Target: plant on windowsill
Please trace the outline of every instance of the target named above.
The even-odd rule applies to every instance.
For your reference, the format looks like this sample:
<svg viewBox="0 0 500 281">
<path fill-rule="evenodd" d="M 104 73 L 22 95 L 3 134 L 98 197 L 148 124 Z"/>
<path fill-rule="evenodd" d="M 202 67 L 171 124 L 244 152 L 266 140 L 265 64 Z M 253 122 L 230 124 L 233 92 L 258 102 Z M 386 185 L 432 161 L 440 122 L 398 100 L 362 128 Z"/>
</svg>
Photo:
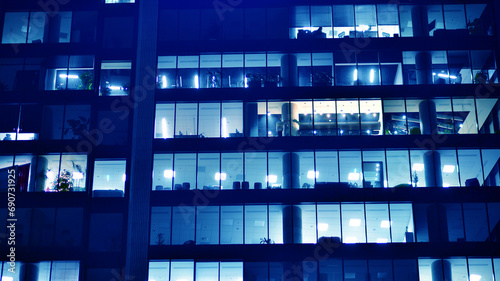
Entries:
<svg viewBox="0 0 500 281">
<path fill-rule="evenodd" d="M 165 240 L 164 235 L 163 233 L 158 233 L 157 236 L 156 244 L 159 245 L 163 245 L 165 244 Z"/>
<path fill-rule="evenodd" d="M 93 73 L 90 71 L 86 71 L 80 74 L 79 73 L 79 78 L 81 82 L 81 83 L 79 87 L 80 90 L 92 90 L 93 82 Z"/>
<path fill-rule="evenodd" d="M 57 178 L 53 181 L 51 185 L 51 189 L 46 191 L 65 192 L 73 191 L 73 181 L 71 173 L 65 169 L 64 169 Z"/>
<path fill-rule="evenodd" d="M 275 244 L 274 241 L 273 241 L 270 239 L 263 237 L 264 238 L 260 238 L 260 244 Z"/>
<path fill-rule="evenodd" d="M 410 135 L 420 135 L 421 133 L 421 132 L 420 128 L 416 127 L 412 128 L 410 130 Z"/>
<path fill-rule="evenodd" d="M 487 75 L 482 72 L 478 72 L 478 74 L 477 72 L 474 78 L 474 83 L 477 84 L 482 84 L 486 83 L 488 78 Z"/>
<path fill-rule="evenodd" d="M 482 34 L 482 30 L 480 20 L 477 18 L 473 19 L 475 20 L 469 21 L 468 20 L 467 27 L 470 35 L 477 36 L 481 35 Z"/>
</svg>

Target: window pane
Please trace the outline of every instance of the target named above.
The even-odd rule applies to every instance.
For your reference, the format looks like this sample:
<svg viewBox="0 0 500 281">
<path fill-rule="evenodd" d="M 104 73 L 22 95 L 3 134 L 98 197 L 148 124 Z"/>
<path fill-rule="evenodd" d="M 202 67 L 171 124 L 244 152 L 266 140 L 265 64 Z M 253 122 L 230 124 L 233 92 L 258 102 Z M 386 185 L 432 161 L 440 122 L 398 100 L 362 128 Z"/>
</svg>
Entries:
<svg viewBox="0 0 500 281">
<path fill-rule="evenodd" d="M 460 186 L 458 178 L 458 170 L 456 150 L 438 150 L 439 155 L 436 154 L 435 161 L 438 161 L 438 156 L 441 163 L 440 168 L 442 173 L 443 187 L 458 187 Z"/>
<path fill-rule="evenodd" d="M 97 11 L 73 11 L 72 27 L 71 38 L 71 42 L 95 42 L 96 38 L 97 20 Z"/>
<path fill-rule="evenodd" d="M 266 189 L 268 185 L 267 185 L 266 181 L 267 177 L 267 152 L 252 152 L 250 153 L 245 153 L 245 171 L 244 175 L 245 177 L 245 181 L 248 181 L 251 189 Z"/>
<path fill-rule="evenodd" d="M 171 265 L 170 281 L 171 280 L 180 280 L 193 281 L 194 269 L 194 262 L 192 261 L 180 261 L 172 260 Z"/>
<path fill-rule="evenodd" d="M 258 244 L 262 243 L 267 244 L 268 239 L 267 214 L 267 205 L 258 205 L 252 206 L 247 205 L 245 208 L 245 244 Z"/>
<path fill-rule="evenodd" d="M 170 267 L 170 262 L 168 261 L 155 261 L 151 260 L 150 262 L 149 260 L 149 267 L 148 276 L 149 280 L 164 281 L 169 281 L 170 273 L 169 275 Z"/>
<path fill-rule="evenodd" d="M 67 89 L 76 90 L 92 90 L 94 87 L 94 56 L 70 56 L 69 63 L 68 79 L 67 85 Z"/>
<path fill-rule="evenodd" d="M 340 167 L 340 183 L 348 183 L 350 187 L 355 188 L 360 188 L 362 187 L 361 153 L 360 151 L 339 151 Z"/>
<path fill-rule="evenodd" d="M 469 280 L 476 278 L 481 278 L 481 280 L 486 281 L 491 281 L 495 280 L 493 273 L 492 264 L 491 259 L 487 258 L 470 258 L 468 259 L 469 271 Z M 494 269 L 496 270 L 499 268 L 497 267 Z"/>
<path fill-rule="evenodd" d="M 382 110 L 382 104 L 380 99 L 369 99 L 364 100 L 360 100 L 360 104 L 361 134 L 364 135 L 383 135 L 383 130 L 382 126 L 383 122 L 382 117 L 383 117 Z"/>
<path fill-rule="evenodd" d="M 448 204 L 439 204 L 437 211 L 439 218 L 439 227 L 441 228 L 441 232 L 443 241 L 456 242 L 460 242 L 465 239 L 464 234 L 464 224 L 463 219 L 462 208 L 461 204 L 457 203 L 450 203 Z M 433 231 L 432 226 L 428 226 L 430 227 L 430 235 Z M 435 219 L 430 218 L 434 221 Z M 448 240 L 445 239 L 448 238 Z"/>
<path fill-rule="evenodd" d="M 196 244 L 219 244 L 219 206 L 199 206 L 197 209 Z"/>
<path fill-rule="evenodd" d="M 340 206 L 337 202 L 337 204 L 317 204 L 317 217 L 318 225 L 317 223 L 318 233 L 318 239 L 325 237 L 336 237 L 340 239 L 341 235 L 340 216 Z"/>
<path fill-rule="evenodd" d="M 299 176 L 299 181 L 297 185 L 293 187 L 300 188 L 314 188 L 315 184 L 315 180 L 318 176 L 319 172 L 315 170 L 314 165 L 314 154 L 311 150 L 311 152 L 292 152 L 292 170 L 291 172 L 293 177 Z M 298 157 L 293 156 L 298 154 Z"/>
<path fill-rule="evenodd" d="M 448 51 L 448 62 L 450 73 L 450 84 L 472 84 L 472 74 L 470 60 L 469 51 Z"/>
<path fill-rule="evenodd" d="M 297 160 L 298 155 L 293 156 L 289 153 L 277 152 L 268 152 L 268 168 L 269 174 L 266 176 L 266 180 L 268 188 L 278 189 L 283 188 L 287 189 L 294 187 L 296 188 L 299 183 L 299 175 L 292 176 L 291 174 L 292 156 Z"/>
<path fill-rule="evenodd" d="M 72 12 L 59 11 L 58 13 L 51 15 L 50 22 L 50 43 L 69 43 L 71 36 L 71 32 Z"/>
<path fill-rule="evenodd" d="M 484 203 L 464 203 L 463 207 L 465 226 L 465 237 L 468 242 L 472 241 L 483 242 L 488 240 L 489 236 L 488 225 L 486 211 L 486 207 Z"/>
<path fill-rule="evenodd" d="M 444 5 L 444 13 L 445 25 L 447 30 L 453 30 L 462 31 L 464 32 L 460 32 L 461 36 L 467 36 L 466 24 L 465 19 L 465 8 L 463 4 L 461 5 Z"/>
<path fill-rule="evenodd" d="M 172 221 L 172 245 L 194 245 L 195 233 L 195 208 L 192 206 L 174 206 L 172 212 L 173 212 Z M 173 272 L 171 278 L 174 278 Z M 182 276 L 185 278 L 188 276 Z M 173 271 L 173 266 L 171 270 Z"/>
<path fill-rule="evenodd" d="M 377 37 L 376 9 L 374 5 L 355 5 L 356 30 L 356 37 Z"/>
<path fill-rule="evenodd" d="M 58 186 L 59 178 L 64 175 L 60 173 L 60 155 L 58 154 L 56 155 L 48 155 L 38 156 L 36 166 L 37 171 L 36 176 L 36 191 L 40 191 L 53 192 L 58 190 Z"/>
<path fill-rule="evenodd" d="M 197 124 L 198 112 L 198 103 L 178 103 L 176 106 L 176 122 L 175 131 L 176 129 L 175 138 L 197 138 L 198 136 Z"/>
<path fill-rule="evenodd" d="M 196 269 L 195 280 L 198 281 L 209 281 L 218 280 L 219 278 L 219 263 L 217 262 L 200 262 L 198 261 L 194 264 L 196 265 Z"/>
<path fill-rule="evenodd" d="M 342 235 L 343 243 L 366 243 L 365 228 L 365 212 L 363 204 L 357 204 L 341 203 L 342 223 Z"/>
<path fill-rule="evenodd" d="M 365 260 L 344 260 L 344 280 L 349 279 L 353 281 L 360 281 L 365 280 L 367 275 L 368 275 L 367 265 L 367 261 Z"/>
<path fill-rule="evenodd" d="M 490 241 L 496 242 L 500 241 L 500 232 L 495 230 L 498 226 L 498 224 L 500 220 L 500 203 L 488 203 L 488 210 L 489 224 L 489 228 L 492 233 L 489 238 L 490 238 Z"/>
<path fill-rule="evenodd" d="M 198 156 L 197 179 L 197 189 L 223 189 L 223 185 L 229 185 L 226 180 L 227 180 L 227 174 L 220 172 L 220 153 L 199 153 Z"/>
<path fill-rule="evenodd" d="M 79 279 L 79 272 L 80 266 L 79 261 L 53 261 L 52 264 L 51 280 L 54 281 L 78 281 Z"/>
<path fill-rule="evenodd" d="M 452 100 L 454 115 L 455 133 L 462 134 L 478 134 L 478 129 L 476 117 L 475 103 L 474 99 L 457 98 L 453 98 Z"/>
<path fill-rule="evenodd" d="M 481 158 L 479 149 L 458 149 L 458 157 L 459 167 L 461 186 L 482 186 L 484 181 L 483 180 L 483 175 L 482 171 Z"/>
<path fill-rule="evenodd" d="M 226 103 L 225 101 L 222 105 L 222 137 L 226 138 L 227 137 L 243 137 L 243 103 L 239 102 L 231 103 Z"/>
<path fill-rule="evenodd" d="M 63 154 L 61 158 L 61 174 L 65 173 L 68 177 L 69 174 L 69 180 L 71 184 L 70 191 L 85 191 L 86 189 L 87 167 L 87 155 L 73 155 Z"/>
<path fill-rule="evenodd" d="M 96 160 L 94 168 L 93 193 L 93 197 L 123 197 L 125 192 L 126 170 L 126 160 Z"/>
<path fill-rule="evenodd" d="M 291 224 L 292 220 L 297 223 L 300 221 L 297 214 L 301 212 L 299 208 L 295 206 L 273 205 L 269 205 L 268 207 L 269 217 L 269 240 L 267 243 L 265 242 L 262 244 L 274 244 L 293 243 L 302 243 L 302 236 L 300 231 L 298 227 L 293 230 L 293 235 L 289 235 L 292 234 Z"/>
<path fill-rule="evenodd" d="M 408 150 L 386 150 L 387 164 L 387 169 L 388 187 L 407 187 L 411 184 L 412 178 L 410 172 L 410 167 Z"/>
<path fill-rule="evenodd" d="M 336 111 L 336 105 L 335 101 L 331 101 L 327 100 L 319 101 L 315 100 L 313 105 L 314 107 L 314 134 L 320 136 L 333 136 L 337 135 L 337 117 L 338 115 Z"/>
<path fill-rule="evenodd" d="M 49 105 L 44 107 L 43 116 L 42 130 L 42 134 L 41 139 L 61 139 L 63 132 L 63 125 L 64 105 Z"/>
<path fill-rule="evenodd" d="M 243 280 L 243 262 L 220 262 L 220 281 L 228 281 L 239 280 Z"/>
<path fill-rule="evenodd" d="M 481 151 L 482 153 L 483 168 L 485 179 L 485 186 L 500 186 L 500 175 L 499 171 L 500 165 L 500 149 L 484 149 Z"/>
<path fill-rule="evenodd" d="M 312 31 L 316 38 L 333 38 L 332 25 L 332 6 L 311 6 L 311 23 Z M 316 31 L 316 34 L 313 32 Z"/>
<path fill-rule="evenodd" d="M 243 54 L 223 54 L 222 59 L 222 88 L 235 87 L 244 87 L 245 85 L 244 81 L 243 66 Z"/>
<path fill-rule="evenodd" d="M 199 56 L 178 56 L 177 69 L 177 79 L 179 88 L 199 88 Z"/>
<path fill-rule="evenodd" d="M 394 270 L 394 280 L 397 281 L 418 281 L 419 275 L 418 277 L 417 268 L 417 261 L 408 259 L 408 260 L 399 259 L 395 259 L 393 260 Z"/>
<path fill-rule="evenodd" d="M 298 205 L 293 208 L 300 208 L 301 216 L 301 231 L 302 239 L 301 243 L 317 243 L 317 233 L 316 224 L 317 226 L 316 219 L 316 206 L 307 204 L 308 205 Z"/>
<path fill-rule="evenodd" d="M 177 56 L 159 56 L 157 66 L 157 88 L 159 89 L 174 88 L 178 86 L 177 81 L 176 71 L 177 67 Z"/>
<path fill-rule="evenodd" d="M 316 181 L 316 185 L 320 184 L 326 184 L 337 183 L 339 182 L 339 178 L 338 155 L 337 151 L 316 151 L 315 156 L 317 176 Z"/>
<path fill-rule="evenodd" d="M 402 51 L 388 50 L 386 51 L 381 51 L 379 52 L 381 84 L 384 85 L 403 85 L 402 62 Z M 379 33 L 384 30 L 384 26 L 379 26 Z M 381 33 L 385 36 L 384 32 Z"/>
<path fill-rule="evenodd" d="M 339 129 L 339 135 L 359 135 L 360 133 L 359 104 L 359 100 L 343 100 L 337 100 L 337 108 L 338 116 L 337 121 Z"/>
<path fill-rule="evenodd" d="M 389 281 L 393 281 L 393 275 L 392 260 L 369 260 L 368 263 L 370 280 L 376 281 L 380 281 L 384 280 Z"/>
<path fill-rule="evenodd" d="M 53 247 L 55 222 L 55 208 L 33 208 L 32 213 L 31 229 L 30 242 L 30 247 L 41 248 Z"/>
<path fill-rule="evenodd" d="M 363 187 L 368 188 L 382 188 L 387 187 L 387 183 L 385 171 L 386 164 L 385 163 L 385 155 L 384 151 L 363 151 Z"/>
<path fill-rule="evenodd" d="M 199 103 L 199 132 L 200 137 L 213 137 L 220 138 L 220 103 Z"/>
<path fill-rule="evenodd" d="M 383 37 L 394 37 L 399 36 L 399 27 L 398 10 L 398 6 L 394 4 L 378 4 L 377 7 L 378 32 L 378 36 L 382 38 Z"/>
<path fill-rule="evenodd" d="M 222 59 L 220 53 L 215 55 L 200 55 L 200 88 L 221 88 L 221 65 Z"/>
<path fill-rule="evenodd" d="M 390 228 L 392 220 L 389 220 L 388 204 L 382 204 L 366 203 L 365 207 L 366 209 L 366 218 L 367 240 L 368 243 L 391 243 Z"/>
<path fill-rule="evenodd" d="M 325 260 L 321 259 L 319 261 L 319 268 L 320 280 L 325 281 L 338 281 L 343 280 L 342 259 L 326 259 Z"/>
<path fill-rule="evenodd" d="M 150 245 L 170 245 L 171 225 L 172 211 L 171 207 L 152 207 L 151 212 L 151 224 L 150 241 Z"/>
<path fill-rule="evenodd" d="M 353 5 L 333 5 L 333 14 L 334 34 L 334 38 L 343 38 L 347 36 L 353 38 L 355 37 L 354 32 L 354 9 Z"/>
<path fill-rule="evenodd" d="M 311 136 L 316 134 L 315 131 L 313 133 L 312 112 L 312 102 L 308 101 L 292 101 L 290 105 L 292 112 L 293 117 L 292 122 L 292 126 L 298 127 L 298 130 L 296 136 Z M 298 119 L 294 118 L 298 117 Z"/>
<path fill-rule="evenodd" d="M 196 180 L 194 176 L 196 173 L 196 153 L 184 153 L 182 154 L 175 154 L 174 159 L 174 172 L 175 170 L 174 179 L 174 190 L 183 190 L 196 189 Z"/>
<path fill-rule="evenodd" d="M 3 44 L 13 44 L 26 43 L 26 41 L 28 26 L 27 26 L 29 14 L 28 12 L 8 12 L 5 13 L 3 34 L 2 41 Z"/>
<path fill-rule="evenodd" d="M 390 203 L 390 225 L 393 243 L 410 243 L 415 241 L 412 204 L 408 203 Z"/>
<path fill-rule="evenodd" d="M 221 214 L 220 233 L 221 235 L 220 240 L 220 244 L 243 244 L 243 206 L 221 206 Z"/>
<path fill-rule="evenodd" d="M 156 104 L 155 129 L 155 138 L 161 138 L 165 139 L 174 137 L 174 122 L 175 104 Z"/>
<path fill-rule="evenodd" d="M 90 105 L 67 105 L 65 112 L 65 118 L 63 135 L 63 139 L 83 140 L 88 135 L 90 120 Z"/>
<path fill-rule="evenodd" d="M 130 61 L 103 61 L 101 64 L 100 92 L 100 96 L 106 96 L 129 95 L 130 93 L 130 89 L 131 69 L 132 65 Z"/>
<path fill-rule="evenodd" d="M 247 181 L 243 181 L 244 174 L 243 173 L 243 153 L 221 153 L 221 175 L 225 175 L 226 179 L 224 183 L 225 189 L 238 189 L 239 186 L 242 189 L 250 189 L 250 183 Z"/>
<path fill-rule="evenodd" d="M 173 168 L 173 154 L 154 154 L 153 171 L 153 185 L 152 183 L 153 190 L 172 190 L 172 183 L 174 178 L 176 174 Z"/>
</svg>

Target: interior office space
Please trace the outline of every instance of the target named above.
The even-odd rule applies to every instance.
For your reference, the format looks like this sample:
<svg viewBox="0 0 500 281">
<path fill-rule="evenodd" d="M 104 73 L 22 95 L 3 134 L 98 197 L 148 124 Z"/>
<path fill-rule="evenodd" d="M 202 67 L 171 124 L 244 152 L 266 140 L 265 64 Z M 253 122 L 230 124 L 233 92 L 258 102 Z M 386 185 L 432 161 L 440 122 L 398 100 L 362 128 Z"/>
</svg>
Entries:
<svg viewBox="0 0 500 281">
<path fill-rule="evenodd" d="M 500 105 L 498 87 L 500 1 L 383 1 L 375 0 L 255 1 L 63 0 L 43 1 L 0 2 L 0 190 L 3 197 L 0 219 L 2 253 L 10 252 L 8 218 L 16 217 L 15 239 L 16 269 L 13 273 L 8 256 L 0 258 L 1 281 L 22 280 L 278 281 L 283 280 L 312 281 L 492 281 L 500 279 Z M 15 174 L 15 210 L 8 209 L 10 173 Z"/>
</svg>

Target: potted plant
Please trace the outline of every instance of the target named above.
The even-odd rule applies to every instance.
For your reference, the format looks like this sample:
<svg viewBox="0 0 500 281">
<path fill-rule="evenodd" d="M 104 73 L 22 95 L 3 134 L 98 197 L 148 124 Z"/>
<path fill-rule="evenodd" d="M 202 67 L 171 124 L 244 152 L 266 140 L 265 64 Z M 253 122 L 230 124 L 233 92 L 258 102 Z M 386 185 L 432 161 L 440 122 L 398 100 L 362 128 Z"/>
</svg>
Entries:
<svg viewBox="0 0 500 281">
<path fill-rule="evenodd" d="M 481 71 L 477 73 L 476 74 L 474 78 L 474 82 L 475 84 L 479 84 L 487 82 L 488 77 L 487 76 L 486 74 Z"/>
<path fill-rule="evenodd" d="M 93 73 L 90 71 L 86 71 L 78 75 L 81 82 L 79 89 L 84 90 L 92 90 L 93 82 Z"/>
<path fill-rule="evenodd" d="M 69 124 L 70 128 L 66 128 L 64 132 L 64 135 L 68 134 L 70 129 L 73 135 L 72 139 L 76 139 L 80 140 L 84 138 L 84 137 L 87 133 L 87 129 L 89 124 L 89 119 L 83 116 L 79 116 L 78 119 L 71 119 L 67 120 L 68 125 Z"/>
<path fill-rule="evenodd" d="M 59 192 L 66 192 L 73 191 L 73 183 L 72 174 L 68 171 L 65 168 L 60 174 L 52 183 L 51 190 Z"/>
</svg>

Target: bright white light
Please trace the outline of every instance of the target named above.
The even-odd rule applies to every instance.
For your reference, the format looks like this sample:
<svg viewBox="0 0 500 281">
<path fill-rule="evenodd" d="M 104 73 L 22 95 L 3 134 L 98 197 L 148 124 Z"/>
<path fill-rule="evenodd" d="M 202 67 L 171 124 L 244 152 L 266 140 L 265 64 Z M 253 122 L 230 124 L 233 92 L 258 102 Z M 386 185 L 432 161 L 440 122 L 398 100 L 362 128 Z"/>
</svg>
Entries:
<svg viewBox="0 0 500 281">
<path fill-rule="evenodd" d="M 340 134 L 343 134 L 343 130 L 340 130 Z"/>
<path fill-rule="evenodd" d="M 391 224 L 393 223 L 388 220 L 382 220 L 380 226 L 382 228 L 388 228 L 391 226 L 389 225 L 393 225 Z"/>
<path fill-rule="evenodd" d="M 450 186 L 451 185 L 447 183 L 443 183 L 443 188 L 449 188 Z"/>
<path fill-rule="evenodd" d="M 330 118 L 332 116 L 329 114 L 327 114 L 327 118 Z"/>
<path fill-rule="evenodd" d="M 64 79 L 67 78 L 72 79 L 76 79 L 80 77 L 77 75 L 72 75 L 60 74 L 59 77 Z"/>
<path fill-rule="evenodd" d="M 198 75 L 195 75 L 194 81 L 195 87 L 195 88 L 199 89 L 199 79 Z"/>
<path fill-rule="evenodd" d="M 357 243 L 357 238 L 355 237 L 347 237 L 344 239 L 344 243 Z"/>
<path fill-rule="evenodd" d="M 349 224 L 349 226 L 357 227 L 360 226 L 361 222 L 361 219 L 350 219 Z"/>
<path fill-rule="evenodd" d="M 403 119 L 405 120 L 406 119 L 406 115 L 403 115 Z"/>
<path fill-rule="evenodd" d="M 272 183 L 276 183 L 277 181 L 277 175 L 269 175 L 267 176 L 266 177 L 266 182 Z"/>
<path fill-rule="evenodd" d="M 52 178 L 54 177 L 54 173 L 51 171 L 47 171 L 46 174 L 47 178 L 51 179 Z"/>
<path fill-rule="evenodd" d="M 272 131 L 268 131 L 268 135 L 272 135 Z"/>
<path fill-rule="evenodd" d="M 472 281 L 479 281 L 481 279 L 481 275 L 473 274 L 471 274 L 469 280 Z"/>
<path fill-rule="evenodd" d="M 310 170 L 312 171 L 308 171 L 307 178 L 311 179 L 318 178 L 319 176 L 319 171 L 315 171 L 317 172 Z"/>
<path fill-rule="evenodd" d="M 358 72 L 356 68 L 353 73 L 353 81 L 357 81 L 358 79 Z"/>
<path fill-rule="evenodd" d="M 166 118 L 162 118 L 162 135 L 164 139 L 168 138 L 167 129 L 167 123 Z"/>
<path fill-rule="evenodd" d="M 366 134 L 370 134 L 370 130 L 365 131 L 368 133 Z"/>
<path fill-rule="evenodd" d="M 122 177 L 122 181 L 125 182 L 126 180 L 126 174 L 123 174 Z"/>
<path fill-rule="evenodd" d="M 397 135 L 398 134 L 397 131 L 394 131 L 394 134 Z"/>
<path fill-rule="evenodd" d="M 373 83 L 374 81 L 375 76 L 375 72 L 374 69 L 371 69 L 370 72 L 370 83 Z"/>
<path fill-rule="evenodd" d="M 227 174 L 225 173 L 221 173 L 217 172 L 215 175 L 215 180 L 217 181 L 222 180 L 222 181 L 226 180 L 227 176 Z"/>
<path fill-rule="evenodd" d="M 317 131 L 315 130 L 314 129 L 313 134 L 317 134 Z"/>
<path fill-rule="evenodd" d="M 269 116 L 271 116 L 271 113 L 269 112 L 266 114 Z"/>
<path fill-rule="evenodd" d="M 440 74 L 437 74 L 437 76 L 443 78 L 447 78 L 456 79 L 457 77 L 455 76 L 442 73 L 438 73 Z M 433 75 L 435 75 L 434 72 Z"/>
<path fill-rule="evenodd" d="M 349 173 L 348 176 L 348 180 L 353 181 L 358 181 L 360 177 L 360 174 L 358 173 Z"/>
<path fill-rule="evenodd" d="M 414 163 L 412 167 L 412 170 L 415 171 L 423 171 L 424 169 L 424 164 L 422 163 Z"/>
<path fill-rule="evenodd" d="M 83 179 L 83 173 L 79 172 L 73 172 L 72 175 L 73 179 L 79 180 L 77 179 Z"/>
<path fill-rule="evenodd" d="M 166 178 L 170 178 L 170 179 L 175 177 L 175 171 L 171 170 L 164 170 L 164 177 Z"/>
<path fill-rule="evenodd" d="M 162 87 L 160 88 L 164 89 L 167 88 L 167 79 L 165 75 L 163 76 L 162 77 Z"/>
<path fill-rule="evenodd" d="M 247 88 L 248 88 L 248 79 L 245 75 L 244 80 L 244 87 Z"/>
<path fill-rule="evenodd" d="M 227 121 L 226 117 L 223 117 L 222 120 L 222 137 L 225 138 L 229 137 L 227 126 Z"/>
<path fill-rule="evenodd" d="M 330 226 L 326 223 L 318 223 L 318 231 L 326 231 L 328 230 L 328 226 Z"/>
<path fill-rule="evenodd" d="M 371 28 L 367 25 L 359 25 L 357 29 L 359 30 L 357 31 L 367 31 Z"/>
<path fill-rule="evenodd" d="M 376 243 L 388 243 L 388 239 L 384 238 L 377 238 Z"/>
<path fill-rule="evenodd" d="M 109 89 L 114 90 L 122 90 L 123 88 L 119 86 L 109 86 Z"/>
<path fill-rule="evenodd" d="M 14 280 L 13 277 L 3 276 L 1 280 L 2 281 L 13 281 Z"/>
<path fill-rule="evenodd" d="M 106 177 L 107 182 L 109 182 L 110 178 L 109 174 L 108 176 L 107 174 Z"/>
<path fill-rule="evenodd" d="M 443 170 L 444 173 L 453 173 L 455 169 L 455 166 L 453 165 L 444 165 Z"/>
</svg>

